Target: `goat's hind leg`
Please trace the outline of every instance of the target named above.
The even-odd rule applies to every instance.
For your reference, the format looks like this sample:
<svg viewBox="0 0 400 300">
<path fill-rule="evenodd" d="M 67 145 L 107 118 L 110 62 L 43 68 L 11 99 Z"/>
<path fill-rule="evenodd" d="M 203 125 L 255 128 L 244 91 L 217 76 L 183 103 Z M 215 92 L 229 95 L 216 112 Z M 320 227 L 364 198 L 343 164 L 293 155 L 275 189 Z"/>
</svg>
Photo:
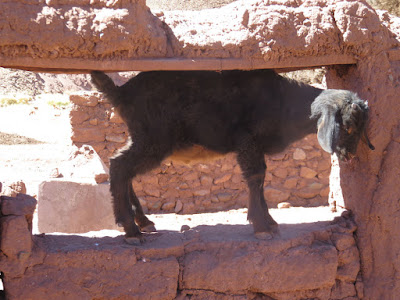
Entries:
<svg viewBox="0 0 400 300">
<path fill-rule="evenodd" d="M 134 209 L 135 215 L 135 219 L 134 217 L 135 222 L 139 227 L 142 233 L 143 232 L 156 232 L 155 224 L 146 217 L 144 213 L 141 205 L 133 189 L 132 185 L 130 185 L 129 188 L 129 199 Z"/>
<path fill-rule="evenodd" d="M 141 231 L 155 231 L 154 223 L 147 219 L 143 212 L 141 205 L 132 188 L 132 180 L 136 175 L 144 173 L 159 165 L 164 155 L 150 155 L 146 151 L 141 151 L 133 145 L 128 149 L 123 151 L 117 157 L 110 159 L 110 188 L 113 199 L 113 206 L 116 223 L 123 227 L 126 234 L 126 241 L 131 244 L 139 244 L 143 239 Z"/>
<path fill-rule="evenodd" d="M 262 239 L 271 239 L 278 230 L 278 225 L 269 213 L 267 205 L 264 196 L 264 183 L 266 167 L 264 158 L 264 154 L 254 147 L 252 148 L 248 148 L 238 153 L 238 161 L 243 173 L 243 175 L 248 185 L 250 194 L 248 214 L 248 220 L 252 223 L 256 237 Z"/>
</svg>

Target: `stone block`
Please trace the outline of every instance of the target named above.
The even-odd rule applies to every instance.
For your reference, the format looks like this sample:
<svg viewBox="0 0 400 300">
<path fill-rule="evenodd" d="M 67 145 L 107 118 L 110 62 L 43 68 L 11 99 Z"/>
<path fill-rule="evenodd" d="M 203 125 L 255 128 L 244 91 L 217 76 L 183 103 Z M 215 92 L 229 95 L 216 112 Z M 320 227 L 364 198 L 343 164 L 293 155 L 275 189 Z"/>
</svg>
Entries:
<svg viewBox="0 0 400 300">
<path fill-rule="evenodd" d="M 91 248 L 87 249 L 87 244 L 83 247 L 76 244 L 72 244 L 65 248 L 61 247 L 56 248 L 54 252 L 49 253 L 43 263 L 27 270 L 23 276 L 5 280 L 8 299 L 138 299 L 174 299 L 176 295 L 179 272 L 179 264 L 175 258 L 168 258 L 152 260 L 148 259 L 137 260 L 134 247 L 124 248 L 116 244 L 113 249 L 104 249 L 104 243 L 98 241 L 96 249 Z"/>
<path fill-rule="evenodd" d="M 17 259 L 24 260 L 30 255 L 32 248 L 33 243 L 31 233 L 29 229 L 27 220 L 25 216 L 7 216 L 1 218 L 1 243 L 0 248 L 3 253 L 10 259 Z"/>
<path fill-rule="evenodd" d="M 3 196 L 1 198 L 1 211 L 3 215 L 16 215 L 20 216 L 33 215 L 36 207 L 37 201 L 36 199 L 28 195 L 24 194 L 19 194 L 15 197 L 11 197 Z"/>
<path fill-rule="evenodd" d="M 356 296 L 356 289 L 354 284 L 352 283 L 347 282 L 337 281 L 335 285 L 333 286 L 330 298 L 333 300 L 340 299 L 344 299 L 347 297 L 352 297 Z"/>
<path fill-rule="evenodd" d="M 206 250 L 189 252 L 184 258 L 183 264 L 185 267 L 182 280 L 182 289 L 209 290 L 222 293 L 242 294 L 249 290 L 256 291 L 260 293 L 279 293 L 300 290 L 310 290 L 325 287 L 331 287 L 335 282 L 338 259 L 335 247 L 331 245 L 321 245 L 317 247 L 305 246 L 286 248 L 275 247 L 265 244 L 259 247 L 253 245 L 247 247 L 232 243 L 227 243 L 213 246 L 209 245 Z M 241 270 L 237 272 L 232 270 Z"/>
<path fill-rule="evenodd" d="M 78 105 L 92 107 L 98 106 L 97 105 L 99 101 L 99 93 L 91 92 L 82 92 L 80 93 L 75 93 L 70 95 L 70 101 L 75 104 Z"/>
<path fill-rule="evenodd" d="M 105 141 L 105 133 L 101 131 L 98 130 L 98 128 L 83 128 L 75 127 L 74 129 L 73 127 L 73 132 L 71 137 L 72 141 L 78 143 L 101 142 Z"/>
<path fill-rule="evenodd" d="M 98 230 L 107 229 L 119 229 L 115 224 L 113 213 L 111 196 L 108 183 L 99 184 L 91 183 L 84 183 L 61 180 L 55 180 L 51 181 L 44 181 L 39 186 L 38 221 L 39 231 L 43 233 L 59 232 L 70 233 L 81 233 Z"/>
</svg>

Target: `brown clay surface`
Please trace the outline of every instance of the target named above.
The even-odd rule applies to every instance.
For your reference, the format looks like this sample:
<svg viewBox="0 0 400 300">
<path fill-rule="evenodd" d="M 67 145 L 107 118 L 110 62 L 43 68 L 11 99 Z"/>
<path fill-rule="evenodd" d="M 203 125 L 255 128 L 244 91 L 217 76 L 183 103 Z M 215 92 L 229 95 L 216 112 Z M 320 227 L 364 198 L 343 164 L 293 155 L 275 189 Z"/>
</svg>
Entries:
<svg viewBox="0 0 400 300">
<path fill-rule="evenodd" d="M 107 70 L 182 69 L 220 69 L 270 67 L 278 68 L 353 63 L 360 58 L 384 50 L 396 49 L 396 39 L 381 23 L 380 18 L 370 6 L 363 2 L 330 0 L 326 1 L 237 1 L 217 9 L 196 11 L 168 11 L 152 14 L 143 1 L 97 1 L 89 6 L 86 0 L 74 0 L 75 7 L 64 1 L 48 1 L 47 4 L 20 1 L 3 1 L 1 9 L 2 40 L 0 46 L 0 65 L 33 68 L 76 70 L 100 69 Z M 387 14 L 380 17 L 387 19 L 386 26 L 398 28 Z"/>
</svg>

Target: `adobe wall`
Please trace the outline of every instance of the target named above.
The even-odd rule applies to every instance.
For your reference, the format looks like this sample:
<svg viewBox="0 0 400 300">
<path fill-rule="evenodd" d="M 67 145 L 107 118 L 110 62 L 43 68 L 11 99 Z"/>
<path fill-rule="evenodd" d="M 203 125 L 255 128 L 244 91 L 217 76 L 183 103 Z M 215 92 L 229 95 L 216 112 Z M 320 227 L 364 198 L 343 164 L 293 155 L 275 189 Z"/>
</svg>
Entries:
<svg viewBox="0 0 400 300">
<path fill-rule="evenodd" d="M 235 208 L 247 207 L 248 195 L 247 186 L 242 178 L 241 171 L 233 153 L 214 162 L 200 162 L 192 166 L 188 166 L 181 163 L 166 161 L 158 168 L 147 174 L 140 176 L 133 181 L 133 186 L 145 209 L 150 213 L 163 212 L 173 212 L 187 214 L 225 210 Z M 330 164 L 330 155 L 321 150 L 314 133 L 295 143 L 285 151 L 272 157 L 266 156 L 267 169 L 264 193 L 270 207 L 277 207 L 278 203 L 288 202 L 293 206 L 319 206 L 328 204 Z M 73 105 L 70 115 L 73 143 L 79 147 L 85 144 L 91 145 L 98 153 L 104 162 L 108 164 L 109 158 L 125 145 L 127 138 L 127 128 L 120 117 L 113 110 L 108 102 L 98 93 L 80 93 L 69 96 Z"/>
<path fill-rule="evenodd" d="M 390 62 L 385 52 L 366 59 L 353 67 L 341 67 L 331 68 L 328 73 L 327 80 L 328 87 L 344 87 L 357 91 L 364 99 L 368 99 L 370 107 L 370 124 L 368 130 L 371 139 L 376 148 L 373 152 L 369 151 L 367 146 L 360 144 L 359 148 L 359 160 L 351 164 L 343 164 L 333 159 L 331 186 L 332 198 L 330 202 L 335 201 L 337 205 L 347 208 L 354 212 L 355 220 L 359 227 L 356 233 L 358 246 L 361 253 L 362 271 L 365 288 L 366 299 L 397 299 L 400 294 L 400 282 L 395 274 L 400 271 L 400 263 L 398 258 L 400 254 L 400 239 L 399 235 L 400 213 L 399 204 L 400 186 L 399 182 L 400 174 L 400 105 L 398 97 L 400 93 L 400 62 Z"/>
<path fill-rule="evenodd" d="M 32 235 L 30 222 L 37 200 L 27 195 L 19 194 L 15 198 L 2 196 L 0 200 L 1 213 L 0 264 L 6 299 L 177 299 L 255 299 L 264 298 L 282 300 L 319 299 L 361 299 L 363 295 L 363 284 L 359 275 L 360 267 L 359 255 L 353 233 L 357 228 L 349 215 L 335 218 L 331 217 L 316 223 L 291 224 L 281 225 L 280 237 L 265 241 L 254 239 L 251 227 L 243 224 L 231 225 L 198 226 L 183 232 L 164 230 L 158 234 L 147 236 L 145 244 L 137 247 L 124 244 L 122 235 L 114 238 L 109 237 L 93 238 L 79 236 L 41 235 Z"/>
</svg>

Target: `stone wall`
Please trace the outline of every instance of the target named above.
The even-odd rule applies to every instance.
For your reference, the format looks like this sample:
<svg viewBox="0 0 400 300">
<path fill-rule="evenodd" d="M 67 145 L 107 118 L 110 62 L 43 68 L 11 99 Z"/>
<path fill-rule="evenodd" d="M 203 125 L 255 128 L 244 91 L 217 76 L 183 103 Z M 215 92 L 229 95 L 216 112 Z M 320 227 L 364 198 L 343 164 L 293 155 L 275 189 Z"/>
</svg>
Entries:
<svg viewBox="0 0 400 300">
<path fill-rule="evenodd" d="M 348 214 L 320 222 L 281 225 L 281 235 L 273 240 L 258 240 L 253 238 L 251 225 L 232 225 L 198 226 L 183 233 L 169 230 L 148 236 L 144 245 L 135 247 L 126 245 L 123 241 L 123 236 L 90 238 L 74 235 L 31 235 L 31 221 L 37 200 L 27 195 L 19 194 L 15 197 L 0 196 L 1 217 L 0 254 L 0 266 L 6 299 L 185 299 L 274 299 L 278 300 L 321 299 L 329 300 L 340 299 L 363 299 L 363 284 L 359 275 L 360 265 L 359 254 L 354 237 L 354 232 L 357 228 Z"/>
<path fill-rule="evenodd" d="M 216 211 L 234 208 L 246 207 L 248 194 L 246 185 L 241 175 L 241 171 L 234 154 L 230 154 L 212 163 L 198 163 L 192 166 L 188 166 L 165 160 L 160 167 L 135 179 L 133 183 L 134 188 L 144 207 L 149 212 L 181 212 L 185 214 Z M 315 135 L 313 134 L 294 144 L 284 152 L 270 157 L 266 157 L 267 169 L 264 192 L 270 207 L 275 207 L 281 202 L 288 202 L 293 206 L 314 206 L 327 205 L 329 189 L 330 160 L 329 155 L 320 149 Z M 73 105 L 70 115 L 73 143 L 80 147 L 84 144 L 90 144 L 108 165 L 108 158 L 127 142 L 127 128 L 122 120 L 99 93 L 86 93 L 72 94 L 70 98 Z"/>
</svg>

